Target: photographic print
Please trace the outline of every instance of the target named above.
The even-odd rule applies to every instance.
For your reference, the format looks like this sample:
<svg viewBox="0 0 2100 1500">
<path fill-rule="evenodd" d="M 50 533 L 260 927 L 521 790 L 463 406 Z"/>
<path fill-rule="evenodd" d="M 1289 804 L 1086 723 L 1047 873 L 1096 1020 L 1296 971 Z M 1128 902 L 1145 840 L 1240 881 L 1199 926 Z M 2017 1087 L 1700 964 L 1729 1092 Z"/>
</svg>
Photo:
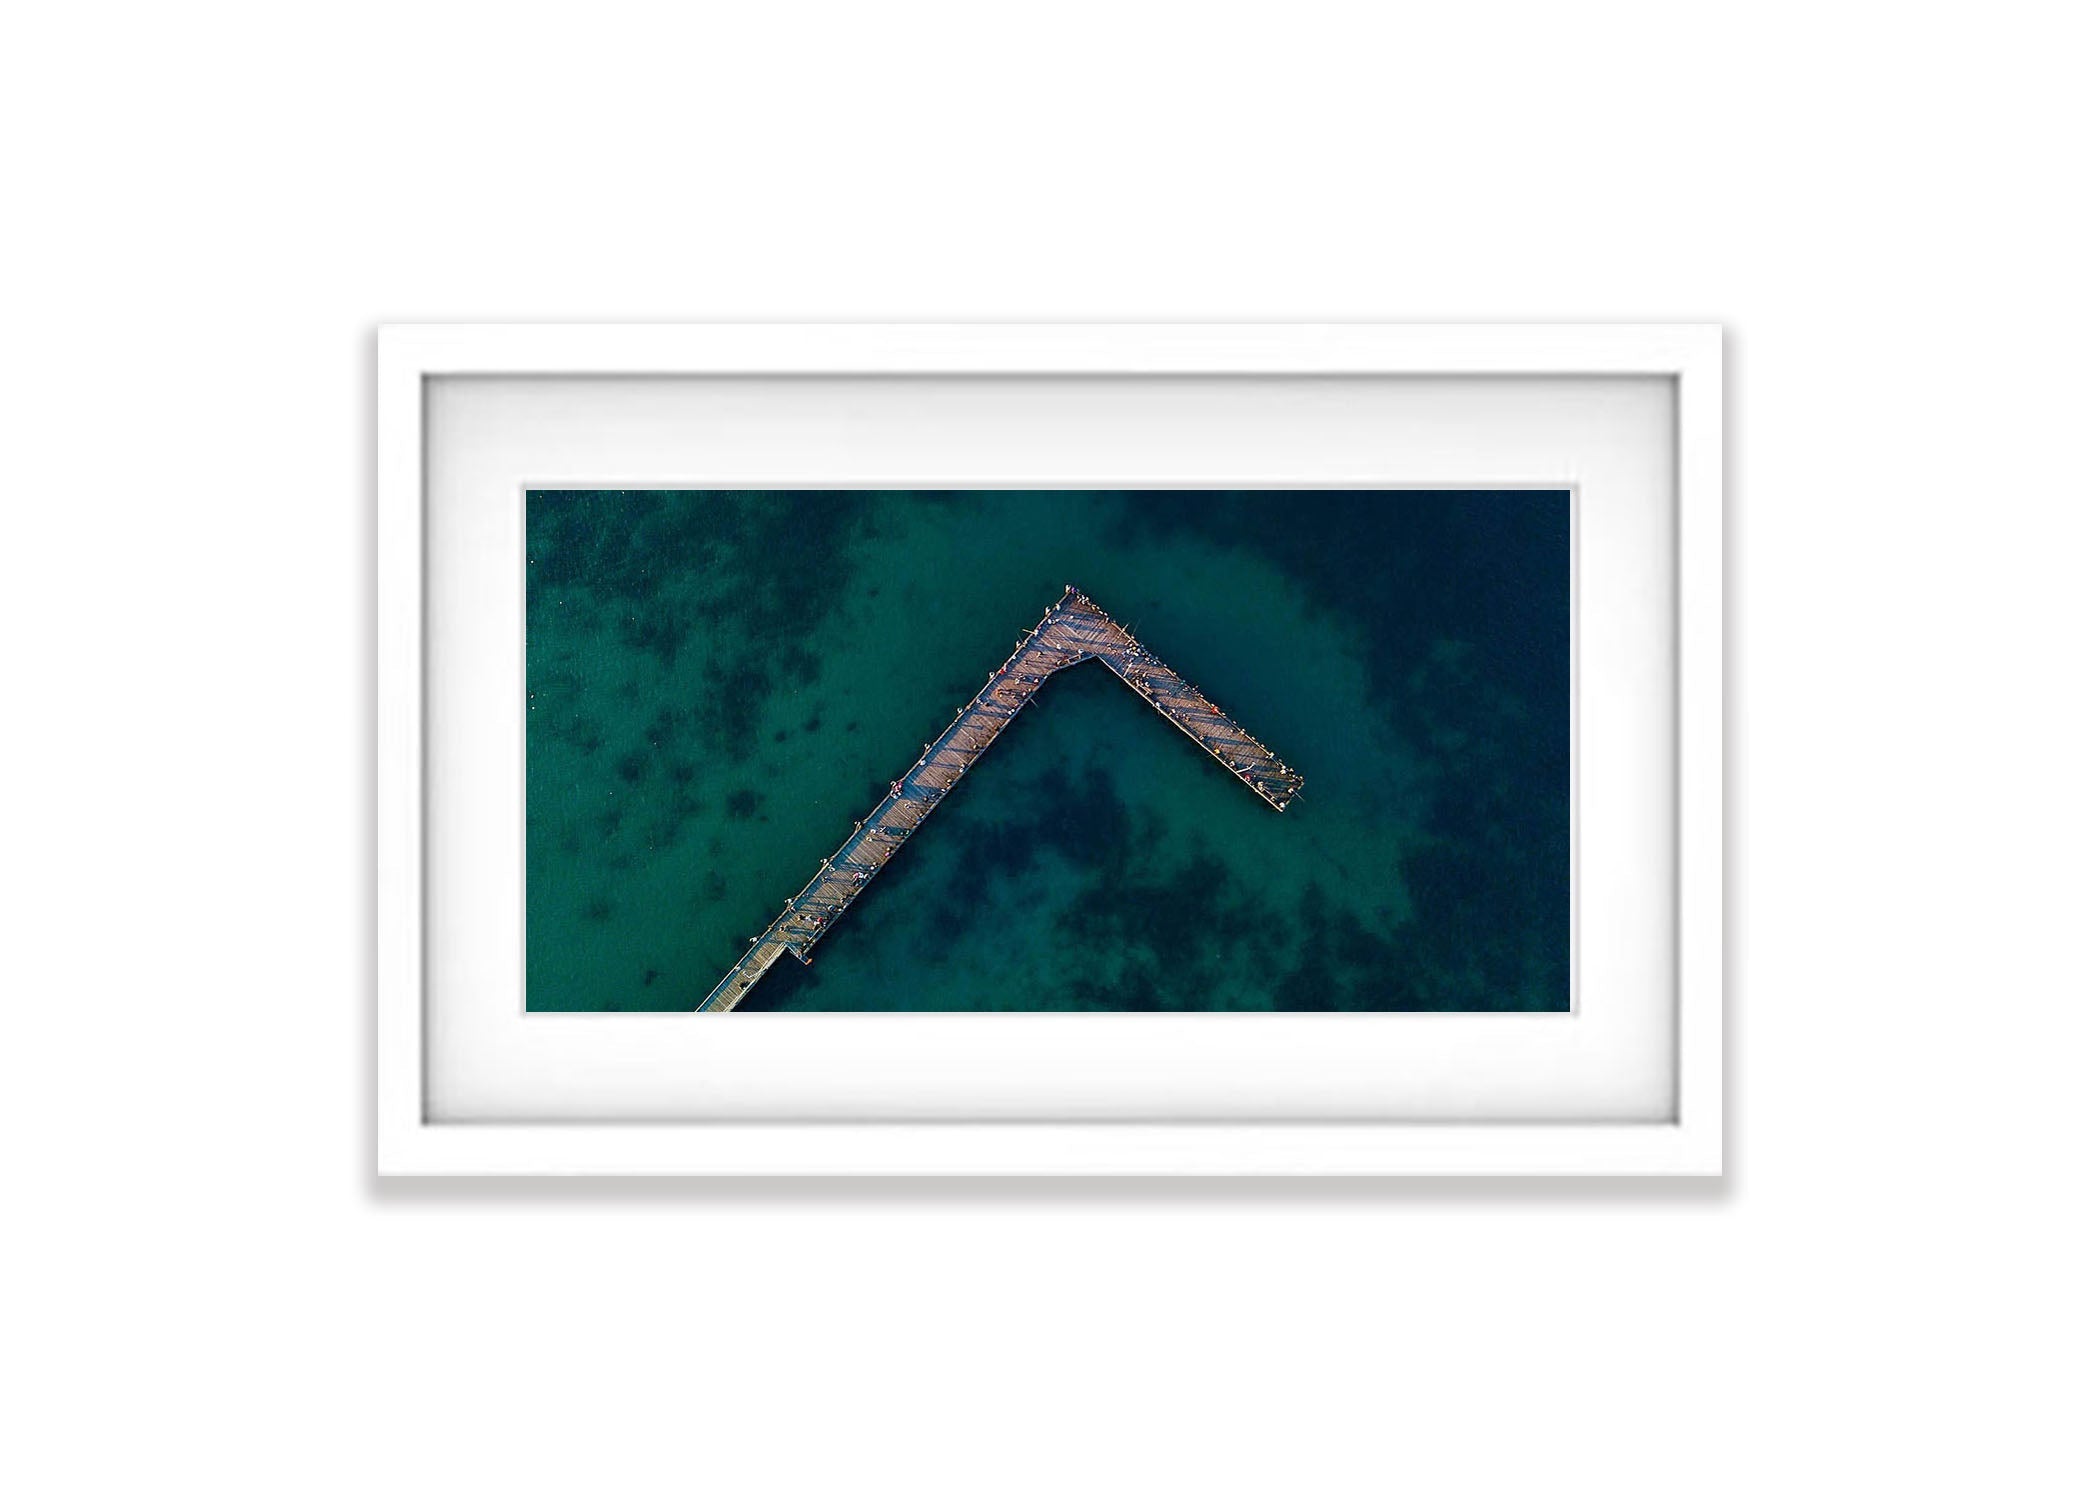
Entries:
<svg viewBox="0 0 2100 1500">
<path fill-rule="evenodd" d="M 1551 1011 L 1571 1008 L 1571 492 L 1264 490 L 1239 491 L 529 491 L 526 497 L 526 976 L 531 1011 Z"/>
</svg>

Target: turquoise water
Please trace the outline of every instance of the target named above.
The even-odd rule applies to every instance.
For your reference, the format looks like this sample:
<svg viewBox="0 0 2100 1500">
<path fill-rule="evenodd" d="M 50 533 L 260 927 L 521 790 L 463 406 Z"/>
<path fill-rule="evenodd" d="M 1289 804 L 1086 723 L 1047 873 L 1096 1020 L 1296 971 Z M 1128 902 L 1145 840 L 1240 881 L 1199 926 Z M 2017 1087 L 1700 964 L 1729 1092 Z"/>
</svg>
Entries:
<svg viewBox="0 0 2100 1500">
<path fill-rule="evenodd" d="M 777 965 L 741 1009 L 1565 1009 L 1569 1002 L 1569 494 L 1555 492 L 999 492 L 533 492 L 527 499 L 527 983 L 531 1010 L 690 1010 L 1069 582 L 1080 587 L 1307 778 L 1304 797 L 1280 815 L 1251 794 L 1097 664 L 1059 673 L 820 944 L 812 967 Z"/>
</svg>

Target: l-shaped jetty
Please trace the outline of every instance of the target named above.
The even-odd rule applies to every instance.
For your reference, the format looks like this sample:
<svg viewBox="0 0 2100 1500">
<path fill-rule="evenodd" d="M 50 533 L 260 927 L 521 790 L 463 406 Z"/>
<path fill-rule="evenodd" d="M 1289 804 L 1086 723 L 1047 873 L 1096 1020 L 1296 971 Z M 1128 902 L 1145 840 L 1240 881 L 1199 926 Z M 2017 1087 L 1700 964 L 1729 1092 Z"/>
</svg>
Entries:
<svg viewBox="0 0 2100 1500">
<path fill-rule="evenodd" d="M 1017 643 L 1013 652 L 914 763 L 798 892 L 715 986 L 698 1011 L 732 1010 L 775 962 L 788 954 L 808 965 L 811 950 L 1053 673 L 1089 660 L 1099 661 L 1270 806 L 1282 812 L 1301 791 L 1304 779 L 1159 659 L 1085 595 L 1070 586 Z"/>
</svg>

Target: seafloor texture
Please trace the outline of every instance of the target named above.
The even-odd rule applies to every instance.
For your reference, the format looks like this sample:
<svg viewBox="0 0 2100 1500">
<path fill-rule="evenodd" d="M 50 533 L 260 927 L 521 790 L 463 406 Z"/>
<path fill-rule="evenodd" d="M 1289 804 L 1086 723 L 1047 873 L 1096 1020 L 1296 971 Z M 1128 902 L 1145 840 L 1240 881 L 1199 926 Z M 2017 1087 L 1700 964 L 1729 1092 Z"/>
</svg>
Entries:
<svg viewBox="0 0 2100 1500">
<path fill-rule="evenodd" d="M 532 492 L 527 516 L 527 983 L 532 1010 L 690 1010 L 1070 581 L 1307 777 L 1305 795 L 1283 814 L 1269 808 L 1095 663 L 1056 676 L 816 949 L 814 966 L 777 965 L 738 1009 L 1566 1009 L 1570 982 L 1569 494 L 1553 492 Z"/>
</svg>

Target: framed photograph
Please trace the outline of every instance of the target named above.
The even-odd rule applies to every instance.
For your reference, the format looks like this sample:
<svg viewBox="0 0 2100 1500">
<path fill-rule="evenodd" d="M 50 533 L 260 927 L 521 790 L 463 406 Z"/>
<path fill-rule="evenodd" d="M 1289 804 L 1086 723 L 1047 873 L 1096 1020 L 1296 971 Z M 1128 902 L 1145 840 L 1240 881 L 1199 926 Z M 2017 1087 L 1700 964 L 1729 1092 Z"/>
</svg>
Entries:
<svg viewBox="0 0 2100 1500">
<path fill-rule="evenodd" d="M 383 1174 L 1717 1175 L 1723 1167 L 1721 335 L 1705 326 L 395 326 L 379 332 L 379 1171 Z"/>
</svg>

